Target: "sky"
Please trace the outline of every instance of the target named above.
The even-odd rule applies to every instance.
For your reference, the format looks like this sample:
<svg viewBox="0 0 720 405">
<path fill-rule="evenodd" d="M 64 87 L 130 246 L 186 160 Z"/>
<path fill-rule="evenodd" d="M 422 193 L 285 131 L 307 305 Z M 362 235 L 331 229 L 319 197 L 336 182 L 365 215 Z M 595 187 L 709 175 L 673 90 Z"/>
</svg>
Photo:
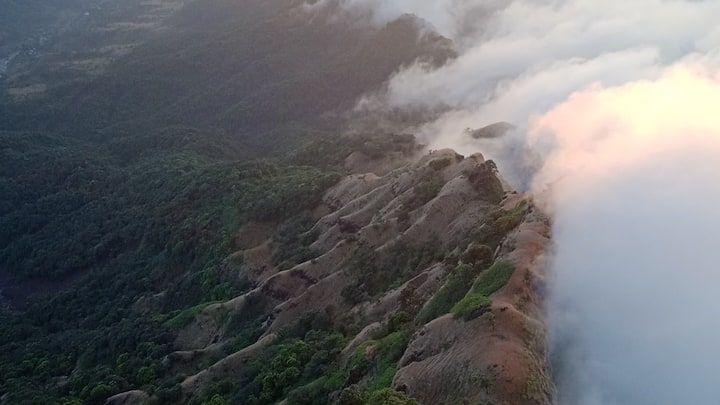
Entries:
<svg viewBox="0 0 720 405">
<path fill-rule="evenodd" d="M 720 271 L 716 252 L 720 243 L 720 186 L 720 89 L 720 1 L 640 0 L 609 1 L 573 0 L 437 0 L 430 2 L 406 0 L 341 0 L 342 10 L 369 24 L 382 25 L 410 12 L 425 21 L 425 26 L 453 40 L 459 57 L 438 68 L 419 62 L 399 70 L 380 93 L 369 94 L 358 103 L 357 110 L 370 112 L 385 109 L 445 111 L 412 130 L 432 149 L 451 147 L 466 155 L 479 151 L 497 162 L 504 176 L 517 188 L 529 192 L 553 220 L 553 245 L 547 303 L 551 353 L 561 404 L 718 404 L 715 388 L 720 385 Z M 474 140 L 463 131 L 501 121 L 512 123 L 517 128 L 500 140 Z"/>
</svg>

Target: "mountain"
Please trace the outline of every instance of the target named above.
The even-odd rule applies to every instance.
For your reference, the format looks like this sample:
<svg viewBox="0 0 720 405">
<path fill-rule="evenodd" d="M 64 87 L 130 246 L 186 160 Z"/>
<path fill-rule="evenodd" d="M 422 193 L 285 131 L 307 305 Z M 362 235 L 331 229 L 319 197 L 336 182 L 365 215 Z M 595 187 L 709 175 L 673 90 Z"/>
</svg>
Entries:
<svg viewBox="0 0 720 405">
<path fill-rule="evenodd" d="M 299 232 L 295 221 L 290 233 L 287 225 L 267 221 L 247 223 L 236 236 L 235 243 L 239 250 L 224 260 L 221 271 L 248 279 L 252 287 L 246 294 L 200 308 L 165 322 L 184 322 L 161 368 L 172 374 L 186 375 L 177 386 L 156 392 L 154 399 L 179 403 L 205 403 L 219 397 L 231 403 L 263 404 L 366 403 L 413 403 L 410 397 L 424 404 L 485 403 L 550 404 L 552 396 L 539 297 L 533 291 L 542 276 L 536 261 L 547 249 L 549 223 L 523 194 L 504 193 L 491 167 L 479 154 L 465 158 L 445 149 L 405 163 L 395 155 L 390 158 L 398 167 L 392 171 L 385 155 L 376 164 L 386 169 L 379 173 L 357 173 L 346 177 L 326 192 L 320 204 L 303 220 L 305 232 Z M 109 403 L 146 398 L 148 394 L 135 391 L 114 396 Z M 357 152 L 348 156 L 348 163 L 355 163 L 359 158 Z"/>
<path fill-rule="evenodd" d="M 134 8 L 126 4 L 121 14 L 103 2 L 98 5 L 102 18 L 56 36 L 37 49 L 33 48 L 15 56 L 0 87 L 1 127 L 7 130 L 52 131 L 94 142 L 156 132 L 170 126 L 187 126 L 225 133 L 240 142 L 247 157 L 267 156 L 269 152 L 283 151 L 314 135 L 337 131 L 345 126 L 343 116 L 365 92 L 380 88 L 390 75 L 401 66 L 420 58 L 441 62 L 454 55 L 448 40 L 436 35 L 418 35 L 421 25 L 410 15 L 378 28 L 359 28 L 309 17 L 301 11 L 289 12 L 287 3 L 280 1 L 223 1 L 197 0 L 184 5 L 181 1 L 168 2 L 180 8 L 167 16 L 152 11 L 161 6 L 151 2 L 141 2 Z"/>
<path fill-rule="evenodd" d="M 353 108 L 361 96 L 378 91 L 400 67 L 421 60 L 438 65 L 456 56 L 451 43 L 410 14 L 385 24 L 371 26 L 309 13 L 301 1 L 259 0 L 133 0 L 124 2 L 75 0 L 53 2 L 0 0 L 0 375 L 0 404 L 205 403 L 372 403 L 549 403 L 552 397 L 536 286 L 543 282 L 535 261 L 547 246 L 548 224 L 527 197 L 505 189 L 493 163 L 478 155 L 464 157 L 448 150 L 429 152 L 411 135 L 375 130 L 346 134 L 357 118 Z"/>
</svg>

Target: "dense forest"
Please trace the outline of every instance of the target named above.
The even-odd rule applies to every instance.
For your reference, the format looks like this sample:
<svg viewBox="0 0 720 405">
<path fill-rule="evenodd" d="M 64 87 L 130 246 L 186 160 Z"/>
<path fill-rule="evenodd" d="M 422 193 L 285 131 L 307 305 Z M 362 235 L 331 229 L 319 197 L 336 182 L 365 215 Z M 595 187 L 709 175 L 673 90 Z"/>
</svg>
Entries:
<svg viewBox="0 0 720 405">
<path fill-rule="evenodd" d="M 110 23 L 143 17 L 145 2 L 65 2 L 48 9 L 36 2 L 0 1 L 4 56 L 14 56 L 0 82 L 0 344 L 0 395 L 2 403 L 95 404 L 120 391 L 141 387 L 172 403 L 178 376 L 164 374 L 162 361 L 178 329 L 204 305 L 238 295 L 252 286 L 221 271 L 220 262 L 231 252 L 234 234 L 244 222 L 256 219 L 287 223 L 285 229 L 303 226 L 297 219 L 317 204 L 323 192 L 340 178 L 343 157 L 358 147 L 383 151 L 386 137 L 336 138 L 346 124 L 343 113 L 364 93 L 380 87 L 393 70 L 418 58 L 441 59 L 453 56 L 443 38 L 429 36 L 419 42 L 415 24 L 409 17 L 376 29 L 352 29 L 288 13 L 287 1 L 194 1 L 175 12 L 157 16 L 152 30 L 119 32 L 99 29 Z M 318 378 L 344 338 L 318 331 L 299 340 L 289 337 L 257 362 L 283 363 L 291 354 L 304 375 L 281 376 L 297 382 Z M 78 61 L 95 58 L 109 46 L 133 42 L 131 46 L 90 69 L 77 69 Z M 268 403 L 284 382 L 249 385 L 255 403 Z M 392 342 L 388 342 L 388 357 L 397 356 Z M 326 358 L 311 355 L 322 345 Z M 300 260 L 290 252 L 282 260 Z M 208 403 L 218 403 L 209 392 Z"/>
<path fill-rule="evenodd" d="M 177 127 L 167 132 L 182 139 L 162 141 L 163 150 L 145 156 L 138 154 L 129 162 L 118 155 L 85 148 L 82 144 L 38 134 L 13 134 L 2 139 L 9 148 L 3 149 L 3 175 L 2 264 L 6 276 L 15 282 L 4 290 L 5 298 L 22 312 L 3 309 L 0 363 L 5 378 L 0 386 L 17 403 L 39 403 L 65 396 L 89 402 L 104 400 L 110 394 L 135 387 L 168 383 L 160 380 L 160 359 L 169 353 L 169 344 L 186 318 L 204 304 L 237 296 L 251 286 L 219 270 L 221 260 L 231 252 L 233 232 L 243 223 L 253 219 L 296 222 L 294 218 L 318 203 L 323 191 L 338 180 L 338 170 L 291 164 L 303 154 L 283 161 L 237 161 L 223 157 L 220 150 L 233 153 L 222 144 L 202 155 L 191 141 L 198 133 Z M 41 290 L 48 280 L 69 287 L 57 293 Z M 138 308 L 139 297 L 151 297 L 151 308 Z M 72 373 L 69 382 L 55 385 L 49 382 Z M 27 297 L 25 292 L 41 291 L 45 297 Z M 205 133 L 204 146 L 212 138 Z M 42 150 L 28 144 L 43 144 Z"/>
</svg>

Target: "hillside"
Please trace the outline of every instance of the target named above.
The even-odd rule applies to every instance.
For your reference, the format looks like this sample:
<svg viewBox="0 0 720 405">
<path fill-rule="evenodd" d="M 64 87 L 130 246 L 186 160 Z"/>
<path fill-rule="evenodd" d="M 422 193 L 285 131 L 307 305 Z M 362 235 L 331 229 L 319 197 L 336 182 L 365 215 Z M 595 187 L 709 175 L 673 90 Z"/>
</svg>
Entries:
<svg viewBox="0 0 720 405">
<path fill-rule="evenodd" d="M 167 0 L 98 1 L 68 0 L 53 2 L 0 0 L 0 376 L 0 404 L 207 403 L 412 403 L 499 402 L 547 403 L 552 396 L 543 343 L 544 335 L 534 283 L 543 281 L 535 263 L 547 243 L 547 225 L 526 197 L 503 190 L 495 165 L 477 155 L 463 157 L 449 150 L 429 152 L 411 135 L 383 131 L 368 124 L 377 119 L 352 110 L 361 96 L 381 90 L 396 71 L 417 61 L 438 65 L 456 56 L 452 43 L 409 14 L 375 26 L 306 13 L 301 1 Z M 409 125 L 418 117 L 402 117 Z"/>
<path fill-rule="evenodd" d="M 344 115 L 363 94 L 378 88 L 401 66 L 419 58 L 439 62 L 454 56 L 449 41 L 437 35 L 418 35 L 420 24 L 409 15 L 378 28 L 354 27 L 309 16 L 281 1 L 223 1 L 197 0 L 184 5 L 182 1 L 126 3 L 118 10 L 105 3 L 100 3 L 92 21 L 57 34 L 40 45 L 18 51 L 0 82 L 0 128 L 5 130 L 48 131 L 95 143 L 156 133 L 168 127 L 185 126 L 227 134 L 241 145 L 242 158 L 265 156 L 291 149 L 309 138 L 343 129 L 346 124 Z M 177 4 L 178 10 L 152 11 L 166 3 Z"/>
<path fill-rule="evenodd" d="M 275 222 L 248 222 L 235 237 L 236 252 L 224 259 L 221 271 L 250 281 L 250 291 L 226 301 L 213 303 L 168 321 L 183 324 L 159 370 L 178 377 L 179 384 L 150 393 L 134 391 L 113 397 L 109 403 L 150 398 L 161 403 L 237 403 L 258 404 L 387 403 L 389 397 L 412 404 L 411 397 L 423 404 L 483 403 L 550 404 L 552 391 L 544 349 L 544 330 L 536 286 L 543 279 L 539 260 L 547 246 L 548 223 L 522 194 L 505 194 L 491 168 L 479 154 L 465 158 L 445 149 L 408 164 L 401 154 L 374 159 L 357 152 L 348 156 L 347 165 L 374 160 L 382 172 L 352 174 L 325 192 L 321 202 L 306 218 L 279 225 Z"/>
</svg>

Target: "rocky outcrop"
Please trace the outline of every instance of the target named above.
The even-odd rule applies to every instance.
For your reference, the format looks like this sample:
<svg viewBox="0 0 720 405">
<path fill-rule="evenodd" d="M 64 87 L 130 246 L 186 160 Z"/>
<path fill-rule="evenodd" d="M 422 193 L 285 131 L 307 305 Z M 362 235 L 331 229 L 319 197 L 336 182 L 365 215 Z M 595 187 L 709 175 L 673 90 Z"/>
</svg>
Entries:
<svg viewBox="0 0 720 405">
<path fill-rule="evenodd" d="M 254 344 L 221 360 L 210 367 L 184 380 L 180 386 L 185 395 L 201 390 L 211 383 L 222 378 L 229 378 L 240 379 L 247 368 L 246 365 L 260 351 L 265 347 L 271 344 L 278 336 L 270 334 L 259 340 Z"/>
<path fill-rule="evenodd" d="M 137 390 L 133 390 L 115 395 L 111 397 L 106 400 L 105 405 L 144 405 L 148 403 L 150 396 L 146 393 L 142 391 Z"/>
<path fill-rule="evenodd" d="M 542 301 L 537 292 L 538 284 L 542 284 L 544 269 L 544 255 L 549 243 L 549 226 L 546 219 L 533 209 L 521 225 L 506 239 L 502 247 L 500 258 L 506 259 L 516 267 L 507 285 L 491 296 L 493 304 L 489 312 L 471 321 L 456 319 L 450 314 L 431 321 L 417 333 L 400 362 L 394 386 L 424 404 L 486 403 L 499 404 L 551 404 L 553 396 L 553 388 L 550 378 L 549 363 L 545 351 L 545 331 L 542 315 Z"/>
<path fill-rule="evenodd" d="M 175 342 L 177 351 L 166 358 L 165 369 L 190 374 L 181 384 L 181 401 L 186 401 L 215 382 L 225 380 L 240 381 L 246 378 L 248 361 L 307 318 L 345 335 L 349 341 L 336 360 L 341 367 L 352 367 L 351 359 L 361 347 L 370 357 L 377 351 L 376 345 L 392 331 L 394 319 L 404 317 L 407 347 L 398 362 L 392 387 L 425 404 L 489 403 L 498 404 L 549 404 L 554 396 L 546 359 L 541 297 L 536 292 L 543 278 L 543 256 L 549 241 L 549 226 L 524 195 L 504 192 L 493 163 L 487 163 L 480 153 L 466 158 L 449 149 L 430 153 L 400 167 L 392 158 L 384 169 L 374 173 L 349 175 L 326 193 L 322 204 L 313 211 L 315 223 L 307 234 L 316 236 L 308 247 L 315 257 L 282 271 L 273 262 L 275 224 L 249 224 L 239 231 L 234 241 L 240 250 L 227 258 L 222 268 L 253 283 L 251 291 L 230 301 L 208 305 L 180 332 Z M 447 308 L 427 319 L 420 314 L 446 284 L 458 265 L 473 265 L 478 270 L 494 260 L 511 262 L 515 269 L 506 285 L 490 295 L 491 306 L 479 308 L 470 320 L 458 319 Z M 224 353 L 240 327 L 251 327 L 241 322 L 262 319 L 257 342 L 226 357 Z M 368 377 L 350 369 L 350 380 L 361 389 L 370 383 Z M 460 254 L 477 241 L 491 246 L 476 247 L 477 255 Z M 225 356 L 206 369 L 202 365 L 219 356 Z M 359 156 L 348 158 L 357 170 Z M 470 278 L 463 290 L 472 290 Z"/>
<path fill-rule="evenodd" d="M 515 129 L 515 126 L 509 123 L 503 122 L 498 122 L 478 129 L 469 128 L 465 130 L 465 133 L 476 139 L 489 139 L 498 138 L 504 136 L 506 133 Z"/>
</svg>

